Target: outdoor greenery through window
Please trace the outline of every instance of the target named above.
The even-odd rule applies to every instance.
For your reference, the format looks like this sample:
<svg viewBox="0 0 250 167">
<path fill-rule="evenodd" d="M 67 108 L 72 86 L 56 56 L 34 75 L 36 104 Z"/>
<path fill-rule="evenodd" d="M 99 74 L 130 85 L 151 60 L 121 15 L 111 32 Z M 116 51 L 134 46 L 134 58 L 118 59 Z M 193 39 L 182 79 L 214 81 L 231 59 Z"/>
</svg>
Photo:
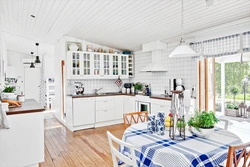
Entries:
<svg viewBox="0 0 250 167">
<path fill-rule="evenodd" d="M 247 83 L 250 82 L 250 62 L 242 62 L 244 63 L 238 62 L 234 62 L 232 63 L 225 63 L 225 101 L 227 104 L 230 103 L 236 105 L 240 104 L 239 103 L 244 101 L 244 91 L 245 93 L 245 98 L 246 101 L 250 101 L 250 84 Z M 220 62 L 215 64 L 216 76 L 216 94 L 219 99 L 221 96 L 221 66 Z M 216 104 L 216 108 L 220 106 L 220 104 Z M 215 109 L 218 111 L 220 110 Z"/>
</svg>

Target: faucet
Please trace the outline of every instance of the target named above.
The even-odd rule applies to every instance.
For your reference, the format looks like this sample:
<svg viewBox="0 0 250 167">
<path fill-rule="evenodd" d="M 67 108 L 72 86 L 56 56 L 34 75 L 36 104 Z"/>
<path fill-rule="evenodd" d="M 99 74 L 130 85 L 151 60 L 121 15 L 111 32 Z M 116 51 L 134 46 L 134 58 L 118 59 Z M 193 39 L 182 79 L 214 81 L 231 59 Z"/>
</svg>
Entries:
<svg viewBox="0 0 250 167">
<path fill-rule="evenodd" d="M 96 95 L 98 91 L 104 88 L 102 88 L 102 87 L 98 89 L 93 90 L 95 91 L 95 93 Z"/>
</svg>

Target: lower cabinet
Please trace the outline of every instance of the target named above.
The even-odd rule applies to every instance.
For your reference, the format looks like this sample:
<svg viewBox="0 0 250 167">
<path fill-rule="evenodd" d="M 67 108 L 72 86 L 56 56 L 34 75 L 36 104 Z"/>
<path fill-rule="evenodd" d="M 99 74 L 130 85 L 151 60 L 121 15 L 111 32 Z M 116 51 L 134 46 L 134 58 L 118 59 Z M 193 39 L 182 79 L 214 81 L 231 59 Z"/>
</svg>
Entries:
<svg viewBox="0 0 250 167">
<path fill-rule="evenodd" d="M 95 102 L 96 110 L 96 122 L 100 122 L 109 121 L 114 119 L 114 97 L 96 97 L 96 104 Z"/>
<path fill-rule="evenodd" d="M 170 113 L 171 105 L 171 101 L 166 100 L 152 99 L 151 97 L 151 114 L 156 114 L 160 111 L 164 111 L 166 116 L 167 115 Z"/>
<path fill-rule="evenodd" d="M 133 96 L 124 96 L 123 99 L 123 105 L 124 103 L 123 108 L 124 109 L 123 113 L 127 113 L 134 112 L 136 111 L 135 102 L 135 97 Z"/>
<path fill-rule="evenodd" d="M 91 124 L 94 124 L 95 122 L 95 117 L 94 98 L 74 98 L 73 101 L 73 125 L 76 126 Z"/>
</svg>

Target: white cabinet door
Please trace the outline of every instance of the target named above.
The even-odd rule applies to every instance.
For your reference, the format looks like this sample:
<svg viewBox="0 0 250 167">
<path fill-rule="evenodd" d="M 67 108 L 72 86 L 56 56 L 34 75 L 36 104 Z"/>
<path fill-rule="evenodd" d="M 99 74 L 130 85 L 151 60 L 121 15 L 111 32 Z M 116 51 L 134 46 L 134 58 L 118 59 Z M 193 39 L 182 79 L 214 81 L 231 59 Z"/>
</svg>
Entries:
<svg viewBox="0 0 250 167">
<path fill-rule="evenodd" d="M 96 109 L 96 122 L 99 123 L 97 122 L 102 122 L 107 121 L 114 120 L 114 98 L 113 96 L 109 96 L 107 97 L 96 97 L 96 105 L 95 103 Z"/>
<path fill-rule="evenodd" d="M 78 126 L 90 124 L 94 124 L 95 122 L 95 113 L 94 102 L 94 98 L 77 98 L 73 99 L 73 126 Z"/>
<path fill-rule="evenodd" d="M 104 53 L 101 57 L 101 76 L 105 77 L 109 77 L 113 75 L 110 74 L 112 74 L 111 67 L 112 66 L 111 63 L 112 55 Z"/>
<path fill-rule="evenodd" d="M 166 116 L 167 115 L 170 113 L 171 105 L 171 101 L 166 100 L 152 99 L 151 100 L 151 112 L 152 114 L 156 114 L 160 111 L 164 111 Z"/>
<path fill-rule="evenodd" d="M 151 102 L 151 112 L 152 114 L 156 114 L 160 111 L 164 111 L 165 114 L 167 114 L 168 110 L 169 107 L 165 105 L 153 104 Z"/>
<path fill-rule="evenodd" d="M 115 101 L 115 108 L 114 113 L 115 113 L 114 117 L 115 119 L 119 119 L 123 118 L 123 96 L 116 96 L 114 97 Z"/>
<path fill-rule="evenodd" d="M 82 73 L 81 67 L 82 69 L 81 65 L 82 67 L 81 58 L 81 54 L 82 56 L 81 52 L 77 51 L 69 51 L 67 56 L 68 66 L 69 66 L 68 69 L 69 70 L 68 75 L 70 77 L 78 77 L 83 74 Z"/>
<path fill-rule="evenodd" d="M 135 104 L 135 97 L 133 96 L 124 96 L 123 103 L 124 101 L 124 107 L 123 105 L 124 110 L 124 114 L 125 113 L 135 112 L 136 111 Z"/>
<path fill-rule="evenodd" d="M 120 74 L 120 62 L 119 64 L 120 60 L 119 61 L 120 57 L 120 56 L 116 54 L 117 55 L 112 55 L 112 76 L 117 76 L 117 78 Z"/>
<path fill-rule="evenodd" d="M 123 77 L 127 78 L 128 76 L 128 55 L 120 55 L 120 76 Z"/>
</svg>

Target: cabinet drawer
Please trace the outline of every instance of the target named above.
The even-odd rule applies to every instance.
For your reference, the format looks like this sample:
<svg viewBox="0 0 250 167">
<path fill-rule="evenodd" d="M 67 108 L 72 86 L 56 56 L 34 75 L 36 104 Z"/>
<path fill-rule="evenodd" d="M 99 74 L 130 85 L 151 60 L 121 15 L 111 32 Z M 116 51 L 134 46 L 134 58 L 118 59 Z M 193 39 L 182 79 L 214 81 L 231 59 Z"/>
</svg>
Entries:
<svg viewBox="0 0 250 167">
<path fill-rule="evenodd" d="M 167 106 L 171 106 L 171 101 L 167 100 L 161 100 L 155 99 L 151 99 L 151 104 L 155 104 Z"/>
<path fill-rule="evenodd" d="M 105 97 L 96 97 L 96 101 L 110 101 L 114 100 L 114 96 L 109 96 Z"/>
<path fill-rule="evenodd" d="M 94 98 L 73 98 L 73 103 L 78 103 L 90 101 L 94 101 Z"/>
<path fill-rule="evenodd" d="M 112 109 L 110 110 L 100 110 L 96 111 L 96 122 L 100 122 L 112 120 L 114 119 L 114 110 Z"/>
<path fill-rule="evenodd" d="M 105 110 L 114 109 L 114 101 L 110 100 L 106 100 L 108 101 L 96 101 L 96 110 Z"/>
</svg>

